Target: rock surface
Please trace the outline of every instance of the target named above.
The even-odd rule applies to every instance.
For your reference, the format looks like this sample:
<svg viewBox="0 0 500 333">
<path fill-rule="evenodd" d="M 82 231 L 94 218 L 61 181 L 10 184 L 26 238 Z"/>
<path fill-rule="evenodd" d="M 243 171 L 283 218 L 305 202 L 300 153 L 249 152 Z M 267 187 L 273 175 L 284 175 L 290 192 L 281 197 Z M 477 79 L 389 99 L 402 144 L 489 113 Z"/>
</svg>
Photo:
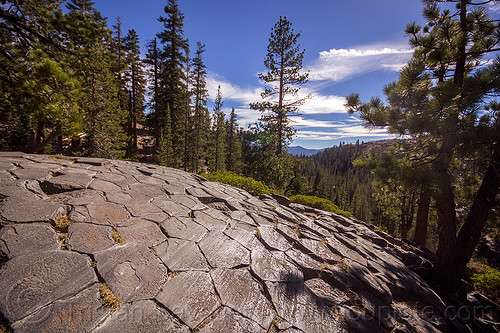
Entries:
<svg viewBox="0 0 500 333">
<path fill-rule="evenodd" d="M 0 159 L 0 310 L 4 323 L 16 332 L 214 332 L 455 332 L 474 330 L 485 323 L 474 326 L 468 318 L 457 316 L 410 267 L 427 263 L 424 253 L 357 220 L 291 203 L 287 198 L 278 195 L 255 197 L 242 190 L 175 169 L 138 163 L 90 158 L 54 158 L 47 156 L 2 152 Z M 100 289 L 105 283 L 121 302 L 112 307 Z M 60 221 L 69 220 L 69 225 L 59 225 Z"/>
</svg>

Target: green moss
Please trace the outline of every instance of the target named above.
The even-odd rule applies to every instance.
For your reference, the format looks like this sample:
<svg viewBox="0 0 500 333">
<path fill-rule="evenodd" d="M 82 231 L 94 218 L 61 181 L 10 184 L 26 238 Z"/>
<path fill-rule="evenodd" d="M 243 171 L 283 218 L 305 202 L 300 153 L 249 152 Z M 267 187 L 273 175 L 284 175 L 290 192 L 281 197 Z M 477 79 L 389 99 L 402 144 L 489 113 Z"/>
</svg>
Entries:
<svg viewBox="0 0 500 333">
<path fill-rule="evenodd" d="M 344 211 L 334 204 L 329 200 L 321 198 L 314 196 L 299 195 L 295 195 L 290 197 L 291 202 L 300 204 L 315 208 L 340 214 L 351 217 L 353 216 L 350 212 Z"/>
<path fill-rule="evenodd" d="M 224 172 L 219 171 L 206 174 L 201 174 L 201 176 L 209 180 L 227 184 L 236 187 L 243 189 L 254 195 L 266 194 L 270 195 L 278 192 L 275 190 L 270 188 L 262 182 L 254 180 L 253 178 L 241 176 L 229 171 Z"/>
</svg>

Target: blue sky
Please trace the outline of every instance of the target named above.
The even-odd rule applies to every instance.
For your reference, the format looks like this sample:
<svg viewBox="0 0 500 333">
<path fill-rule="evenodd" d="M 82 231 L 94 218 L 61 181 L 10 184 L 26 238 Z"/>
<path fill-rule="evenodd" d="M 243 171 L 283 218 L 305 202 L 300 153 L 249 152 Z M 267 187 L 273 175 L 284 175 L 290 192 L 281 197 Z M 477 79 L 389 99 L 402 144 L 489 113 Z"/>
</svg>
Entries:
<svg viewBox="0 0 500 333">
<path fill-rule="evenodd" d="M 185 14 L 184 31 L 194 52 L 197 40 L 207 45 L 204 60 L 208 72 L 207 83 L 211 100 L 215 96 L 217 85 L 221 86 L 224 102 L 224 111 L 228 114 L 233 106 L 236 110 L 240 125 L 244 127 L 257 121 L 260 115 L 258 111 L 249 109 L 249 103 L 259 101 L 263 85 L 256 74 L 267 71 L 263 63 L 271 29 L 281 14 L 290 20 L 296 32 L 301 31 L 299 42 L 305 53 L 303 67 L 310 72 L 310 81 L 301 88 L 301 93 L 314 95 L 299 109 L 300 115 L 293 117 L 293 125 L 298 131 L 292 145 L 300 145 L 307 148 L 322 148 L 336 145 L 341 141 L 348 142 L 384 139 L 389 137 L 384 130 L 366 130 L 356 117 L 347 114 L 343 107 L 347 94 L 358 92 L 364 101 L 373 96 L 381 96 L 384 85 L 397 79 L 399 70 L 412 55 L 404 30 L 406 25 L 414 20 L 423 24 L 421 0 L 354 0 L 350 1 L 326 0 L 179 0 L 179 8 Z M 135 29 L 139 35 L 143 45 L 163 29 L 157 19 L 163 12 L 167 0 L 95 0 L 95 6 L 108 20 L 108 27 L 115 23 L 116 17 L 120 16 L 124 30 Z"/>
</svg>

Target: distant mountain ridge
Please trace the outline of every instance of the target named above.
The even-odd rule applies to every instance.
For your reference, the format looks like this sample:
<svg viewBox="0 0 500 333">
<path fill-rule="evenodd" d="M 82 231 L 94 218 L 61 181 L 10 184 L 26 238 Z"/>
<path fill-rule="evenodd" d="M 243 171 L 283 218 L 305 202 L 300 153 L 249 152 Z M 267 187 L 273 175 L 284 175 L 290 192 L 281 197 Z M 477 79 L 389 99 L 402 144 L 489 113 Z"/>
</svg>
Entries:
<svg viewBox="0 0 500 333">
<path fill-rule="evenodd" d="M 319 152 L 324 150 L 326 148 L 320 149 L 311 149 L 305 148 L 301 146 L 291 146 L 290 148 L 289 146 L 288 152 L 293 155 L 298 156 L 302 155 L 306 156 L 310 156 L 315 154 Z"/>
</svg>

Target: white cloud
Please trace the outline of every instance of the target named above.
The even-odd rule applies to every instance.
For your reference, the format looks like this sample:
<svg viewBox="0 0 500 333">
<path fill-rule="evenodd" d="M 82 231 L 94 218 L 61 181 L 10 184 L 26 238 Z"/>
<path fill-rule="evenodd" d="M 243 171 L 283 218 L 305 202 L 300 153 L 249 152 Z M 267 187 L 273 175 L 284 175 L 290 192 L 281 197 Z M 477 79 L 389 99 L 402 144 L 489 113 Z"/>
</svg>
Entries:
<svg viewBox="0 0 500 333">
<path fill-rule="evenodd" d="M 213 100 L 215 97 L 219 85 L 221 87 L 221 91 L 224 99 L 228 99 L 236 101 L 242 104 L 238 106 L 249 105 L 249 103 L 258 101 L 261 97 L 260 96 L 262 89 L 261 87 L 241 87 L 230 82 L 213 73 L 209 73 L 206 80 L 210 98 Z"/>
<path fill-rule="evenodd" d="M 345 97 L 338 96 L 332 95 L 328 95 L 312 94 L 312 98 L 306 100 L 304 104 L 299 109 L 299 114 L 321 114 L 342 113 L 346 113 L 344 105 L 346 102 Z"/>
<path fill-rule="evenodd" d="M 342 126 L 331 127 L 331 131 L 324 131 L 298 130 L 296 138 L 298 139 L 311 141 L 318 140 L 335 140 L 351 138 L 360 138 L 369 137 L 371 138 L 376 137 L 382 139 L 391 137 L 385 129 L 369 129 L 361 125 L 351 126 L 347 126 Z"/>
<path fill-rule="evenodd" d="M 383 139 L 390 137 L 385 129 L 374 129 L 370 130 L 365 127 L 363 127 L 359 119 L 352 115 L 348 116 L 343 105 L 345 104 L 345 97 L 332 95 L 324 95 L 316 93 L 312 87 L 301 89 L 300 98 L 310 94 L 314 97 L 307 100 L 299 109 L 299 114 L 291 117 L 291 123 L 297 130 L 296 139 L 310 141 L 324 141 L 353 138 L 376 137 Z M 225 100 L 223 111 L 229 115 L 233 106 L 238 116 L 238 123 L 241 127 L 246 128 L 250 125 L 255 124 L 261 116 L 260 112 L 249 108 L 249 104 L 261 100 L 260 94 L 263 89 L 263 86 L 244 87 L 234 84 L 216 74 L 210 73 L 207 78 L 207 86 L 211 100 L 215 97 L 218 85 L 220 86 L 224 102 Z M 330 114 L 345 115 L 339 120 L 322 120 L 314 119 L 315 116 L 321 114 Z"/>
<path fill-rule="evenodd" d="M 339 121 L 319 120 L 311 119 L 307 119 L 301 116 L 292 116 L 290 118 L 292 126 L 297 127 L 301 127 L 322 128 L 331 128 L 331 127 L 344 125 L 346 123 Z"/>
<path fill-rule="evenodd" d="M 411 57 L 412 51 L 409 47 L 396 46 L 392 46 L 388 45 L 371 45 L 348 49 L 339 49 L 333 48 L 327 51 L 323 51 L 319 53 L 319 58 L 309 67 L 310 77 L 310 81 L 320 81 L 325 80 L 337 82 L 341 81 L 366 73 L 377 70 L 382 70 L 399 71 Z"/>
<path fill-rule="evenodd" d="M 321 59 L 334 58 L 338 59 L 344 57 L 350 58 L 357 57 L 365 57 L 382 55 L 405 54 L 413 52 L 407 49 L 397 49 L 388 47 L 384 47 L 380 49 L 337 49 L 333 48 L 328 51 L 323 51 L 319 54 Z"/>
<path fill-rule="evenodd" d="M 500 13 L 500 1 L 497 0 L 487 4 L 487 8 L 493 13 L 496 14 Z"/>
</svg>

